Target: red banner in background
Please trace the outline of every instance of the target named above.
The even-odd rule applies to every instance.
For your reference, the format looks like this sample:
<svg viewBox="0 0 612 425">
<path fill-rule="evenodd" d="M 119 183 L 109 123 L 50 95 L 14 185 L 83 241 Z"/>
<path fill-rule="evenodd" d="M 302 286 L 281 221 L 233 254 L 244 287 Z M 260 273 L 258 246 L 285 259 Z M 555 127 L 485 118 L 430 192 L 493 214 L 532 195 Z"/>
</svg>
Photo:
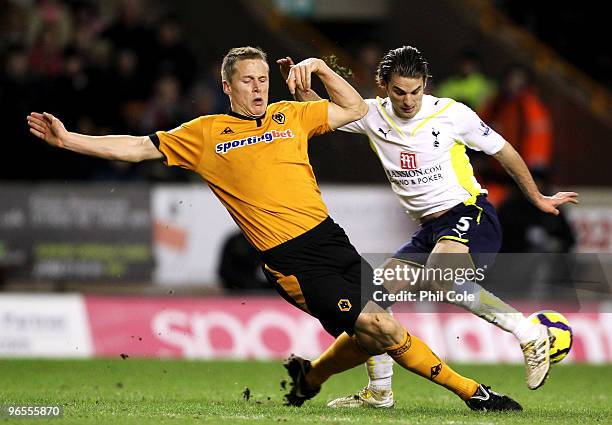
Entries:
<svg viewBox="0 0 612 425">
<path fill-rule="evenodd" d="M 283 357 L 292 352 L 314 357 L 328 346 L 332 339 L 325 332 L 316 320 L 277 297 L 219 298 L 139 298 L 85 297 L 95 353 L 101 356 L 117 356 L 122 353 L 137 356 L 203 358 L 253 358 L 262 359 Z"/>
<path fill-rule="evenodd" d="M 138 357 L 161 357 L 259 359 L 281 358 L 294 353 L 310 358 L 315 357 L 327 347 L 333 339 L 324 332 L 318 321 L 290 305 L 278 297 L 184 298 L 127 298 L 86 296 L 84 300 L 89 318 L 94 355 L 116 357 L 122 354 Z M 429 312 L 425 313 L 403 313 L 395 315 L 410 331 L 424 339 L 437 353 L 448 361 L 467 362 L 522 362 L 522 357 L 518 344 L 512 335 L 506 333 L 479 318 L 465 312 Z M 589 313 L 565 313 L 574 330 L 574 345 L 568 361 L 598 363 L 612 362 L 612 314 L 589 309 Z"/>
</svg>

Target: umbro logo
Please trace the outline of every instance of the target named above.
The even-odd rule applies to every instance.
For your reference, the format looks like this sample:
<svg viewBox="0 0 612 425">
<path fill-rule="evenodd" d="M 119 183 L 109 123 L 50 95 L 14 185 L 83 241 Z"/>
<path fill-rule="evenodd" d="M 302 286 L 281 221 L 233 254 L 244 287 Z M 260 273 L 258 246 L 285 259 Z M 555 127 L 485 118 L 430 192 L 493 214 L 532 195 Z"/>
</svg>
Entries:
<svg viewBox="0 0 612 425">
<path fill-rule="evenodd" d="M 387 134 L 392 130 L 390 129 L 386 132 L 381 128 L 379 126 L 378 131 L 382 133 L 385 138 L 386 140 L 387 138 Z"/>
<path fill-rule="evenodd" d="M 432 380 L 439 375 L 442 369 L 442 365 L 440 362 L 439 364 L 432 367 L 431 368 L 431 375 L 430 379 Z"/>
<path fill-rule="evenodd" d="M 235 132 L 229 127 L 226 127 L 220 134 L 230 134 Z"/>
</svg>

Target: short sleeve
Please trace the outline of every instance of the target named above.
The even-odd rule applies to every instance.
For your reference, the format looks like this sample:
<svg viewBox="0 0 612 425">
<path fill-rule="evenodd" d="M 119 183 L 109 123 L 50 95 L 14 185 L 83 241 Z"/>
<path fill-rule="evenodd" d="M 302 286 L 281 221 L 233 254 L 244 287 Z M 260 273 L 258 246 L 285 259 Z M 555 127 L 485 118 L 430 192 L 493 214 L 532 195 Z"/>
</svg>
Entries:
<svg viewBox="0 0 612 425">
<path fill-rule="evenodd" d="M 342 132 L 355 133 L 364 134 L 365 132 L 365 128 L 364 126 L 363 119 L 359 119 L 361 120 L 354 121 L 338 128 L 337 130 L 344 131 Z"/>
<path fill-rule="evenodd" d="M 347 124 L 338 128 L 338 130 L 345 132 L 361 134 L 367 134 L 366 127 L 366 123 L 365 121 L 369 114 L 373 113 L 377 106 L 377 101 L 372 99 L 366 99 L 365 101 L 368 106 L 368 112 L 365 116 L 360 119 Z"/>
<path fill-rule="evenodd" d="M 332 130 L 329 126 L 328 121 L 328 115 L 329 101 L 326 99 L 310 102 L 291 102 L 296 106 L 298 115 L 303 131 L 308 134 L 308 138 L 329 132 Z"/>
<path fill-rule="evenodd" d="M 473 150 L 482 151 L 490 155 L 495 154 L 501 150 L 506 142 L 504 138 L 494 131 L 491 127 L 484 123 L 474 111 L 465 105 L 457 102 L 449 112 L 457 133 L 461 142 Z"/>
<path fill-rule="evenodd" d="M 204 117 L 200 117 L 179 126 L 171 131 L 159 131 L 149 136 L 157 148 L 165 157 L 165 163 L 169 166 L 177 166 L 192 170 L 196 169 L 202 153 L 204 144 Z"/>
</svg>

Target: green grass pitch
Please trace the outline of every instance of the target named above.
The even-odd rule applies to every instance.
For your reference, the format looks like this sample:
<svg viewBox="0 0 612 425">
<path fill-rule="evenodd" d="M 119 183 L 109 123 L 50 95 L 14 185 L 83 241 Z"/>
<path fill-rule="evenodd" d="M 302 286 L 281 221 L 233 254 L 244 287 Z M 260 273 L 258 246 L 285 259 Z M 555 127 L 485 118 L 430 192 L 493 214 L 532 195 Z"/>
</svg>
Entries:
<svg viewBox="0 0 612 425">
<path fill-rule="evenodd" d="M 283 407 L 280 381 L 286 377 L 280 362 L 142 360 L 130 358 L 123 360 L 0 360 L 0 405 L 64 405 L 63 418 L 46 420 L 0 419 L 0 423 L 75 424 L 350 424 L 605 424 L 612 423 L 612 366 L 555 365 L 546 385 L 537 391 L 529 391 L 523 382 L 523 366 L 493 365 L 456 365 L 455 369 L 517 399 L 526 408 L 524 412 L 509 414 L 473 413 L 453 394 L 396 366 L 394 381 L 396 407 L 388 410 L 361 409 L 357 410 L 333 410 L 325 407 L 325 403 L 335 397 L 357 389 L 366 383 L 365 367 L 359 367 L 330 379 L 318 396 L 301 408 Z M 248 401 L 242 397 L 246 387 L 252 395 Z"/>
</svg>

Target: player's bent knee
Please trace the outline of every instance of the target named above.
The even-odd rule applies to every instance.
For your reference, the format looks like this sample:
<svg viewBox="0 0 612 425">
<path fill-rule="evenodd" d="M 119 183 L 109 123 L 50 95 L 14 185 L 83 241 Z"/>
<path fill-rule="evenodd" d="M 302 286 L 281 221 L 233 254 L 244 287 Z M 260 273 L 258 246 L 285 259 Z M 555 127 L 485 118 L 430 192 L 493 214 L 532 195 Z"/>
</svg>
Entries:
<svg viewBox="0 0 612 425">
<path fill-rule="evenodd" d="M 402 325 L 389 314 L 385 313 L 362 313 L 358 318 L 355 327 L 355 332 L 361 343 L 362 334 L 376 341 L 376 351 L 384 350 L 387 347 L 397 344 L 402 340 L 404 333 Z M 364 343 L 370 343 L 364 337 Z"/>
</svg>

